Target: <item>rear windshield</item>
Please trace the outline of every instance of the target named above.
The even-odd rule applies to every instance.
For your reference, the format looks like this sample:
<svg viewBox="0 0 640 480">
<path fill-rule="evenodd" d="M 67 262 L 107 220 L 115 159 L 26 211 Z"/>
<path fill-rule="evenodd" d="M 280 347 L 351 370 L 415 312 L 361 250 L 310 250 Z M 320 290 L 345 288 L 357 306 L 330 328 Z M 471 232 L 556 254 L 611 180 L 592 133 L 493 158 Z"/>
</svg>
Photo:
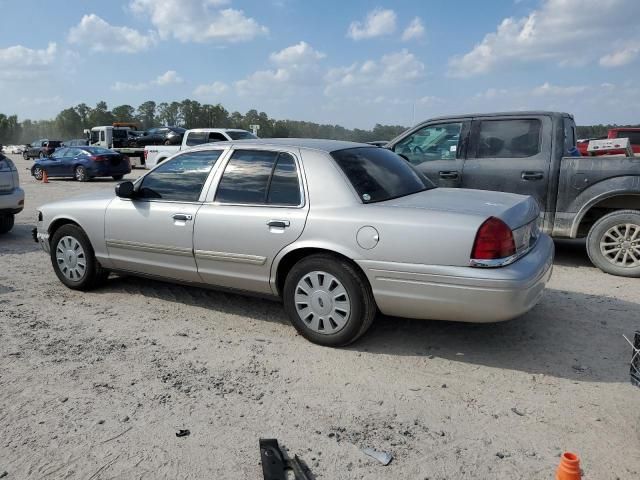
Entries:
<svg viewBox="0 0 640 480">
<path fill-rule="evenodd" d="M 419 173 L 406 161 L 401 157 L 389 150 L 377 147 L 360 147 L 332 152 L 331 155 L 345 174 L 364 203 L 370 203 L 383 201 L 408 195 L 434 188 L 433 184 Z"/>
<path fill-rule="evenodd" d="M 232 140 L 252 139 L 256 139 L 257 137 L 249 132 L 243 131 L 228 131 L 226 132 Z"/>
</svg>

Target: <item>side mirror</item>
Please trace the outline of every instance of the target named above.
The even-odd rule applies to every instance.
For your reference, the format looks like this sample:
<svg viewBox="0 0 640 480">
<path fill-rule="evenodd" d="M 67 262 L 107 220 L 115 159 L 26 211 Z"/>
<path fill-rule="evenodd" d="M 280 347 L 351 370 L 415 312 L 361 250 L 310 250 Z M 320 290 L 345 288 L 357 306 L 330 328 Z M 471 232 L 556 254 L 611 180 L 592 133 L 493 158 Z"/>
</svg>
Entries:
<svg viewBox="0 0 640 480">
<path fill-rule="evenodd" d="M 131 181 L 125 181 L 120 183 L 115 186 L 115 193 L 117 197 L 122 198 L 126 198 L 130 199 L 134 197 L 135 194 L 134 185 Z"/>
</svg>

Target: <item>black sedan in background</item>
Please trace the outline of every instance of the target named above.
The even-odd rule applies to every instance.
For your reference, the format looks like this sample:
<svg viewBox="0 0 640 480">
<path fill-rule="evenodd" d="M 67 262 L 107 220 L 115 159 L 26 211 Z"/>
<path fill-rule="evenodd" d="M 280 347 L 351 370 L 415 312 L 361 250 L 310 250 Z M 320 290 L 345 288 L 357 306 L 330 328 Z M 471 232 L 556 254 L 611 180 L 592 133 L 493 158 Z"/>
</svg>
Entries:
<svg viewBox="0 0 640 480">
<path fill-rule="evenodd" d="M 186 129 L 179 127 L 170 127 L 166 126 L 164 127 L 159 127 L 150 129 L 146 131 L 140 136 L 130 140 L 130 146 L 141 147 L 151 145 L 177 145 L 181 143 L 186 130 Z"/>
<path fill-rule="evenodd" d="M 26 161 L 30 158 L 44 158 L 50 155 L 54 152 L 56 148 L 60 147 L 62 142 L 57 140 L 39 139 L 26 146 L 23 153 L 23 157 Z"/>
<path fill-rule="evenodd" d="M 88 181 L 95 177 L 111 177 L 115 180 L 120 180 L 127 174 L 131 172 L 131 165 L 128 157 L 114 151 L 100 147 L 86 146 L 59 148 L 49 157 L 36 160 L 31 169 L 31 173 L 37 180 L 41 180 L 45 171 L 48 177 L 70 177 L 82 182 Z"/>
</svg>

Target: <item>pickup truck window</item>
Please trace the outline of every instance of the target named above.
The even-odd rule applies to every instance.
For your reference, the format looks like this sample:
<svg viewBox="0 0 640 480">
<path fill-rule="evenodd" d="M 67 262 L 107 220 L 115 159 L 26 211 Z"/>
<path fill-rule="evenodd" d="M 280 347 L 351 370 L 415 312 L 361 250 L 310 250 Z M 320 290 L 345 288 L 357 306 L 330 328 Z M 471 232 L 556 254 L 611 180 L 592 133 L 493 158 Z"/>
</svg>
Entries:
<svg viewBox="0 0 640 480">
<path fill-rule="evenodd" d="M 418 130 L 395 145 L 394 151 L 408 158 L 411 163 L 415 165 L 430 161 L 441 160 L 455 160 L 461 154 L 460 143 L 460 139 L 462 128 L 462 123 L 456 122 L 454 123 L 449 123 L 430 125 Z"/>
<path fill-rule="evenodd" d="M 640 132 L 636 131 L 628 131 L 620 130 L 616 132 L 616 138 L 627 138 L 629 139 L 629 143 L 633 145 L 637 145 L 640 144 Z"/>
<path fill-rule="evenodd" d="M 232 140 L 254 139 L 258 138 L 257 137 L 249 132 L 243 131 L 231 131 L 226 133 L 230 136 Z"/>
<path fill-rule="evenodd" d="M 540 152 L 541 138 L 541 122 L 537 119 L 510 119 L 508 120 L 484 120 L 480 122 L 478 138 L 477 158 L 522 158 L 534 156 Z"/>
<path fill-rule="evenodd" d="M 186 138 L 186 145 L 189 146 L 201 145 L 202 144 L 207 143 L 208 134 L 205 132 L 190 132 Z"/>
<path fill-rule="evenodd" d="M 138 198 L 190 202 L 197 202 L 209 173 L 220 157 L 222 150 L 205 151 L 184 153 L 162 164 L 143 178 L 138 194 Z"/>
</svg>

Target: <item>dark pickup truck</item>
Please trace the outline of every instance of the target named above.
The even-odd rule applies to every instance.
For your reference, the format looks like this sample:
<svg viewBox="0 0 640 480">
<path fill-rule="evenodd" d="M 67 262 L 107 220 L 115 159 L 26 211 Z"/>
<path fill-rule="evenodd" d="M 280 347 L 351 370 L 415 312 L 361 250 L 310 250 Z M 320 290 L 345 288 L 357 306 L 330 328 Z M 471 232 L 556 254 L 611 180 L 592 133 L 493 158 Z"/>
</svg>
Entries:
<svg viewBox="0 0 640 480">
<path fill-rule="evenodd" d="M 611 274 L 630 277 L 640 277 L 640 157 L 608 156 L 593 157 L 567 156 L 576 153 L 575 119 L 568 113 L 532 111 L 452 116 L 432 119 L 415 126 L 389 142 L 386 147 L 403 156 L 437 185 L 444 187 L 491 190 L 530 195 L 538 201 L 541 209 L 541 224 L 544 231 L 555 238 L 586 238 L 587 252 L 592 262 L 600 269 Z"/>
</svg>

